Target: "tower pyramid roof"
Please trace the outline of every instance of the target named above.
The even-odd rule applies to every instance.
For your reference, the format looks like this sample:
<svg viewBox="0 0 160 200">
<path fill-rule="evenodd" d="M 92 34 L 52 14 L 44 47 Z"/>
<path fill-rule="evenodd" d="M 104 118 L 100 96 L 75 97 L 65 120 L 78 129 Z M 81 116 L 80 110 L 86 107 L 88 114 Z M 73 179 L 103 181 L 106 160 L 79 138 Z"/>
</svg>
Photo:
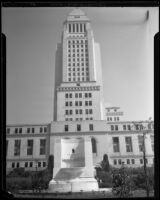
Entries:
<svg viewBox="0 0 160 200">
<path fill-rule="evenodd" d="M 85 14 L 81 9 L 77 8 L 73 9 L 69 14 L 71 16 L 75 15 L 82 16 L 83 15 L 84 17 Z"/>
</svg>

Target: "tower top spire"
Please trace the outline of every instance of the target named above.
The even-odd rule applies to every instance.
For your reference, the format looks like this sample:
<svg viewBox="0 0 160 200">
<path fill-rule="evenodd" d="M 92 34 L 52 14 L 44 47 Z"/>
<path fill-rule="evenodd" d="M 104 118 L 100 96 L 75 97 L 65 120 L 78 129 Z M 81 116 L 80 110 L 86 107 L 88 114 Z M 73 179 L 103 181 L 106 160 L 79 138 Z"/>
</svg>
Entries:
<svg viewBox="0 0 160 200">
<path fill-rule="evenodd" d="M 76 15 L 80 16 L 84 16 L 85 14 L 81 9 L 77 8 L 73 9 L 69 14 L 69 16 L 78 16 Z"/>
<path fill-rule="evenodd" d="M 78 8 L 74 8 L 68 15 L 67 17 L 67 21 L 89 21 L 89 19 L 86 15 L 82 10 Z"/>
</svg>

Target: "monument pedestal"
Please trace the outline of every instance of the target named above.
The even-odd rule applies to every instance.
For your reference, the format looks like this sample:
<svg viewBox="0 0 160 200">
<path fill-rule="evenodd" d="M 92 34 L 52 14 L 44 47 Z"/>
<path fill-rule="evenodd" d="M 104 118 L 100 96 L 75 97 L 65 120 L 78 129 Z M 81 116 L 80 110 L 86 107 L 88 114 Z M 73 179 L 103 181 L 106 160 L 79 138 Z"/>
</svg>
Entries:
<svg viewBox="0 0 160 200">
<path fill-rule="evenodd" d="M 55 181 L 54 179 L 50 181 L 48 191 L 51 192 L 79 192 L 84 191 L 82 192 L 90 191 L 94 191 L 92 190 L 97 191 L 98 189 L 98 185 L 97 181 L 93 178 L 79 178 L 75 179 L 66 181 Z"/>
<path fill-rule="evenodd" d="M 49 185 L 48 192 L 72 192 L 89 191 L 98 190 L 98 183 L 94 177 L 94 173 L 92 156 L 91 139 L 90 137 L 85 136 L 80 138 L 75 138 L 67 139 L 67 141 L 63 141 L 66 139 L 61 139 L 57 138 L 54 146 L 55 150 L 55 154 L 54 156 L 55 160 L 54 164 L 55 163 L 53 171 L 53 178 L 50 182 Z M 64 162 L 63 162 L 67 157 L 69 155 L 69 152 L 74 148 L 76 154 L 73 158 L 73 154 L 70 158 L 72 159 L 67 159 L 68 164 L 66 166 Z M 78 158 L 77 160 L 77 155 L 81 158 L 82 162 L 80 162 Z"/>
</svg>

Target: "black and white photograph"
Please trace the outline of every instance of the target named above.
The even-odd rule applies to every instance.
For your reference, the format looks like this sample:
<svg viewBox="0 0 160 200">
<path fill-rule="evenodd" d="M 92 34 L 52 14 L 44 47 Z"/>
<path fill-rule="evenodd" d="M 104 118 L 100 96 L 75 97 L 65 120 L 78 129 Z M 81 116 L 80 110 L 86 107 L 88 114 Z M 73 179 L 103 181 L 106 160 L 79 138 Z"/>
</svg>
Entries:
<svg viewBox="0 0 160 200">
<path fill-rule="evenodd" d="M 65 7 L 2 7 L 2 33 L 6 43 L 6 181 L 6 191 L 15 197 L 26 198 L 73 198 L 78 199 L 113 198 L 154 197 L 155 174 L 154 165 L 155 161 L 154 128 L 154 36 L 159 30 L 159 7 L 82 7 Z"/>
</svg>

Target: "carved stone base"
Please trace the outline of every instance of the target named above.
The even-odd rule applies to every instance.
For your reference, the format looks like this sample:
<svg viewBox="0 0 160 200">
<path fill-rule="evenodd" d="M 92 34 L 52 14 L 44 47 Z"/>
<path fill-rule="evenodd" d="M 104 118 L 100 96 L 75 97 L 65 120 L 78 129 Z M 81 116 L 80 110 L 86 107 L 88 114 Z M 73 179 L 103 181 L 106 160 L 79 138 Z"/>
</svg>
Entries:
<svg viewBox="0 0 160 200">
<path fill-rule="evenodd" d="M 97 191 L 98 189 L 98 184 L 96 180 L 97 179 L 91 178 L 78 178 L 76 179 L 75 179 L 67 181 L 54 181 L 56 180 L 52 179 L 49 184 L 48 192 L 61 192 L 59 193 L 66 192 L 78 192 L 85 191 L 83 192 L 88 191 Z"/>
</svg>

